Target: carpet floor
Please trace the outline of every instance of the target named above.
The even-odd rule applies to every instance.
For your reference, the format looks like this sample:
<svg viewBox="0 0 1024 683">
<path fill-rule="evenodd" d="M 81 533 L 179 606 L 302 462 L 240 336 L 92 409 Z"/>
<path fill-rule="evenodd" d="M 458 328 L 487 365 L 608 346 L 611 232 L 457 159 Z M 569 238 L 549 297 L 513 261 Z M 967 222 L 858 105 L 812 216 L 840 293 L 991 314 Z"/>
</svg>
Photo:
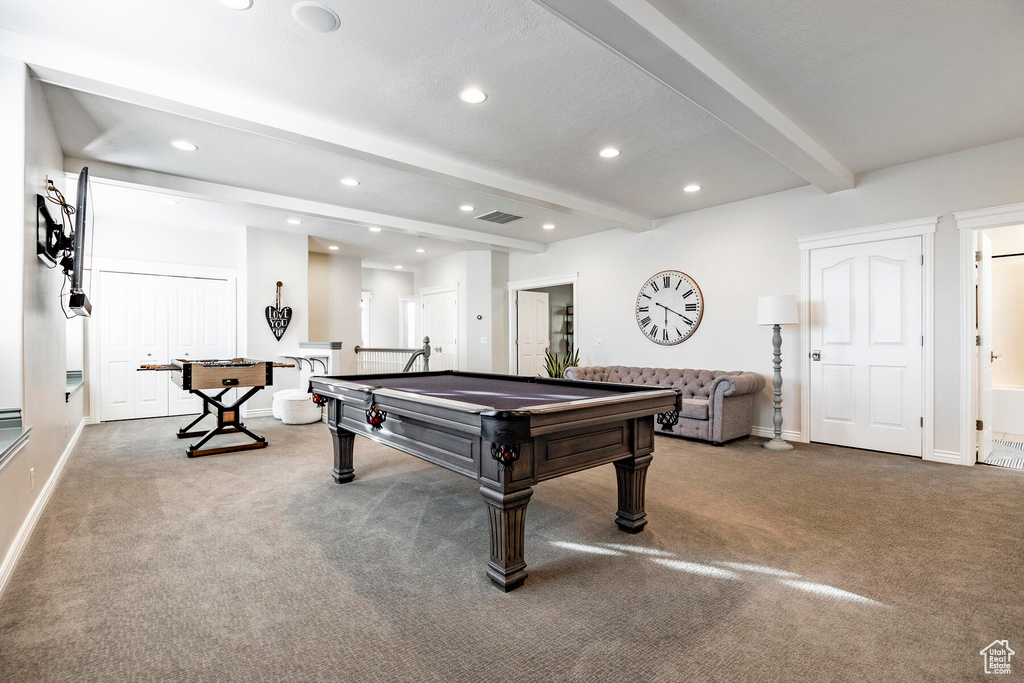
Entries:
<svg viewBox="0 0 1024 683">
<path fill-rule="evenodd" d="M 333 483 L 330 437 L 324 424 L 288 428 L 269 418 L 249 420 L 270 442 L 268 449 L 188 460 L 174 434 L 180 418 L 100 424 L 87 427 L 0 601 L 0 681 L 80 681 L 937 681 L 986 679 L 979 651 L 997 638 L 1024 654 L 1024 476 L 996 468 L 940 465 L 903 457 L 813 444 L 782 454 L 758 448 L 763 439 L 748 439 L 721 448 L 659 436 L 647 488 L 648 527 L 635 537 L 617 531 L 615 469 L 607 466 L 539 484 L 528 508 L 526 547 L 529 577 L 522 589 L 503 595 L 484 576 L 488 550 L 487 514 L 475 482 L 361 438 L 355 442 L 356 482 L 340 486 Z"/>
</svg>

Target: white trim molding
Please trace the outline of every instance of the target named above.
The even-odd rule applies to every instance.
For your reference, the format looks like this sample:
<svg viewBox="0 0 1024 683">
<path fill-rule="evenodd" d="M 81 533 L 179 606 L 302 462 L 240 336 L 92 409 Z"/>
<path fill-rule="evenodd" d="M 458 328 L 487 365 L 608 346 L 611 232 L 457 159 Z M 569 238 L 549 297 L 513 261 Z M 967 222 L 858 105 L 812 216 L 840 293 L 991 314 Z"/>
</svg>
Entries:
<svg viewBox="0 0 1024 683">
<path fill-rule="evenodd" d="M 958 452 L 934 450 L 933 453 L 932 461 L 942 463 L 958 465 L 963 464 L 961 454 Z"/>
<path fill-rule="evenodd" d="M 797 241 L 800 249 L 804 250 L 896 239 L 935 233 L 940 216 L 932 216 L 923 218 L 864 227 L 797 237 Z"/>
<path fill-rule="evenodd" d="M 977 461 L 977 411 L 975 403 L 975 324 L 977 311 L 975 293 L 975 269 L 976 231 L 1015 225 L 1024 225 L 1024 203 L 1019 203 L 952 213 L 959 232 L 960 295 L 960 344 L 961 348 L 960 367 L 960 451 L 957 464 L 972 465 Z"/>
<path fill-rule="evenodd" d="M 816 249 L 901 239 L 907 237 L 920 237 L 922 252 L 922 332 L 924 339 L 922 354 L 922 410 L 924 421 L 922 432 L 921 457 L 925 460 L 948 461 L 937 457 L 934 447 L 934 238 L 940 216 L 931 216 L 922 218 L 832 232 L 797 237 L 800 254 L 801 279 L 799 304 L 801 325 L 801 428 L 801 442 L 811 441 L 810 427 L 811 417 L 810 391 L 811 353 L 810 330 L 810 254 Z"/>
<path fill-rule="evenodd" d="M 575 272 L 562 275 L 548 276 L 508 282 L 508 325 L 509 335 L 508 374 L 518 374 L 518 332 L 517 299 L 519 291 L 536 289 L 562 285 L 572 285 L 573 289 L 572 297 L 574 318 L 573 329 L 575 348 L 579 348 L 579 334 L 578 285 L 579 273 Z"/>
<path fill-rule="evenodd" d="M 51 474 L 31 508 L 0 567 L 0 597 L 1 597 L 36 525 L 52 494 L 70 456 L 76 446 L 86 422 L 84 417 L 70 438 L 64 451 L 58 460 Z"/>
</svg>

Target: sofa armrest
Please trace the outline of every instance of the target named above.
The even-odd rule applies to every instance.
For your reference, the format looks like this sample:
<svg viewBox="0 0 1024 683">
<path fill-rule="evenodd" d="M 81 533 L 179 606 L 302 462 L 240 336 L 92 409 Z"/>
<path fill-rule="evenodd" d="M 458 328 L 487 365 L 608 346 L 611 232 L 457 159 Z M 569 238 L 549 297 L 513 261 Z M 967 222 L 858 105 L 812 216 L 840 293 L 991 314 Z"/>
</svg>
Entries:
<svg viewBox="0 0 1024 683">
<path fill-rule="evenodd" d="M 566 368 L 563 374 L 564 379 L 584 381 L 605 381 L 607 376 L 607 368 L 603 367 L 574 367 Z"/>
<path fill-rule="evenodd" d="M 710 390 L 712 402 L 715 396 L 721 391 L 723 396 L 727 397 L 734 396 L 740 396 L 757 392 L 764 388 L 766 381 L 762 375 L 751 372 L 745 372 L 734 375 L 720 375 L 714 381 Z"/>
</svg>

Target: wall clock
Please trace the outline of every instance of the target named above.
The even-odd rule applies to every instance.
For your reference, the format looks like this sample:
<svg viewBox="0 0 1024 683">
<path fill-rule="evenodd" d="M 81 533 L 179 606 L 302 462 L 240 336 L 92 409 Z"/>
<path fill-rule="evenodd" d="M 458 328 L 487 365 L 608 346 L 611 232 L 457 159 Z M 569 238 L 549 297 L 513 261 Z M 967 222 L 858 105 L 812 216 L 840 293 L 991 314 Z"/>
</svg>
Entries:
<svg viewBox="0 0 1024 683">
<path fill-rule="evenodd" d="M 646 281 L 640 290 L 636 304 L 636 319 L 639 327 L 646 337 L 657 344 L 668 346 L 678 344 L 686 340 L 695 332 L 701 321 L 704 308 L 702 293 L 695 281 L 684 273 L 674 270 L 667 270 L 658 273 Z"/>
</svg>

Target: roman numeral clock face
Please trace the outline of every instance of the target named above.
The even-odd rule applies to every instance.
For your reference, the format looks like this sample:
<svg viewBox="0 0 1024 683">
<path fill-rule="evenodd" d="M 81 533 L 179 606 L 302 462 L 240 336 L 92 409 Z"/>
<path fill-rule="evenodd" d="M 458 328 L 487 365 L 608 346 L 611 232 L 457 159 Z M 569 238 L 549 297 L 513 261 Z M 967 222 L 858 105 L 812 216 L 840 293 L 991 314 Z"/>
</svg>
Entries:
<svg viewBox="0 0 1024 683">
<path fill-rule="evenodd" d="M 660 272 L 651 278 L 641 287 L 636 304 L 636 318 L 641 331 L 653 342 L 663 345 L 674 345 L 683 342 L 695 332 L 701 321 L 704 306 L 701 291 L 695 282 L 687 275 L 679 271 L 670 270 Z"/>
</svg>

